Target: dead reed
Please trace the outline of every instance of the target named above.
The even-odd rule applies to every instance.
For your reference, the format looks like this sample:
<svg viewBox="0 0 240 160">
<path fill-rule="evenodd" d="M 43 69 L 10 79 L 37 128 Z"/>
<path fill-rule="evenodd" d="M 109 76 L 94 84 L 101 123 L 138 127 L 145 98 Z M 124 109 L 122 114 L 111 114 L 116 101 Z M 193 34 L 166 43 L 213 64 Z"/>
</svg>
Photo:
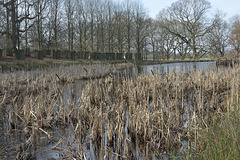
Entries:
<svg viewBox="0 0 240 160">
<path fill-rule="evenodd" d="M 2 118 L 8 119 L 6 126 L 4 129 L 4 134 L 9 135 L 15 132 L 24 133 L 27 141 L 31 137 L 33 143 L 37 137 L 39 132 L 44 133 L 49 139 L 53 139 L 52 134 L 47 131 L 49 128 L 53 128 L 54 125 L 69 125 L 71 120 L 75 122 L 79 119 L 78 110 L 79 112 L 77 101 L 71 99 L 75 99 L 73 94 L 70 100 L 65 97 L 65 93 L 63 93 L 62 84 L 76 82 L 80 80 L 89 80 L 106 76 L 110 73 L 112 74 L 116 73 L 119 68 L 112 65 L 95 65 L 87 66 L 89 65 L 81 66 L 76 65 L 72 66 L 62 66 L 58 68 L 52 68 L 44 70 L 28 71 L 29 72 L 20 71 L 9 73 L 0 73 L 0 110 L 3 114 Z"/>
<path fill-rule="evenodd" d="M 212 70 L 207 72 L 197 71 L 187 74 L 182 72 L 178 73 L 173 72 L 168 75 L 161 75 L 153 70 L 151 75 L 141 74 L 134 80 L 120 73 L 120 77 L 109 73 L 116 73 L 117 69 L 107 65 L 103 66 L 77 66 L 61 67 L 57 69 L 50 69 L 43 71 L 17 72 L 15 73 L 0 73 L 0 108 L 8 119 L 8 125 L 7 130 L 9 134 L 13 131 L 23 130 L 27 140 L 31 138 L 31 142 L 23 143 L 30 145 L 38 138 L 40 132 L 46 135 L 49 139 L 53 139 L 53 134 L 47 130 L 56 125 L 60 125 L 65 126 L 72 125 L 72 132 L 74 135 L 74 139 L 64 150 L 69 152 L 64 156 L 82 159 L 86 158 L 85 150 L 84 144 L 93 146 L 94 150 L 97 151 L 96 158 L 113 158 L 126 159 L 139 157 L 141 152 L 146 157 L 150 159 L 154 157 L 162 157 L 164 153 L 172 153 L 176 150 L 180 153 L 184 152 L 199 151 L 203 145 L 199 140 L 201 131 L 208 129 L 213 124 L 218 122 L 217 118 L 224 113 L 229 113 L 237 109 L 239 105 L 239 88 L 240 80 L 239 76 L 240 70 L 238 66 L 221 71 Z M 72 92 L 72 96 L 68 97 L 64 93 L 61 85 L 65 83 L 72 83 L 82 79 L 87 79 L 88 83 L 82 90 L 77 93 Z"/>
<path fill-rule="evenodd" d="M 227 113 L 238 108 L 238 104 L 233 103 L 238 102 L 239 84 L 239 67 L 233 67 L 220 72 L 214 71 L 205 72 L 199 71 L 187 74 L 183 73 L 171 73 L 165 76 L 160 76 L 159 73 L 153 73 L 152 76 L 144 75 L 138 76 L 136 80 L 127 79 L 123 76 L 119 84 L 114 84 L 113 78 L 102 79 L 89 83 L 83 90 L 80 97 L 81 109 L 80 116 L 82 119 L 84 130 L 90 129 L 92 134 L 91 138 L 94 140 L 99 140 L 107 134 L 109 146 L 115 148 L 115 154 L 127 156 L 134 154 L 128 147 L 128 143 L 148 146 L 146 155 L 150 155 L 154 152 L 161 153 L 167 152 L 170 153 L 174 150 L 189 152 L 199 150 L 201 145 L 199 141 L 199 132 L 206 129 L 213 124 L 215 118 L 223 113 Z M 108 128 L 102 132 L 101 124 L 103 120 Z M 110 144 L 114 139 L 116 146 Z"/>
</svg>

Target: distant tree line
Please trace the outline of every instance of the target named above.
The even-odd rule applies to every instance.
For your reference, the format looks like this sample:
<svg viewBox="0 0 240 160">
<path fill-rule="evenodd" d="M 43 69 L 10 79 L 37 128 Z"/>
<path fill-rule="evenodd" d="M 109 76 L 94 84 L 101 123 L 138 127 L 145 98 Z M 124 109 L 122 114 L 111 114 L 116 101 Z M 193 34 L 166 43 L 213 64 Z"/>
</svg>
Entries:
<svg viewBox="0 0 240 160">
<path fill-rule="evenodd" d="M 152 54 L 154 59 L 166 59 L 179 57 L 183 59 L 187 57 L 193 59 L 198 59 L 207 54 L 224 56 L 227 47 L 231 46 L 239 55 L 240 51 L 240 17 L 236 16 L 230 22 L 226 22 L 221 12 L 212 13 L 211 4 L 206 0 L 179 0 L 171 5 L 171 6 L 161 10 L 155 19 L 150 18 L 144 6 L 138 1 L 125 0 L 118 2 L 111 0 L 0 0 L 0 55 L 14 56 L 18 59 L 22 59 L 26 56 L 30 56 L 30 53 L 35 53 L 36 58 L 43 59 L 47 54 L 55 58 L 61 58 L 61 54 L 67 58 L 116 59 L 134 59 L 139 60 L 146 59 L 148 54 Z"/>
</svg>

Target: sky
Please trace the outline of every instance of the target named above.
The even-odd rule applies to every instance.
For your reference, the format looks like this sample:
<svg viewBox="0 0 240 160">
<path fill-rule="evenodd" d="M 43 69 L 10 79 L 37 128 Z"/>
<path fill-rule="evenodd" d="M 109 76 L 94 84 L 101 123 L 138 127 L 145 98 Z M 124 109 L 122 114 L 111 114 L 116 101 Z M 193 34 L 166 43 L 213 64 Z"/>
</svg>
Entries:
<svg viewBox="0 0 240 160">
<path fill-rule="evenodd" d="M 240 14 L 240 0 L 207 0 L 211 3 L 213 11 L 218 10 L 222 11 L 227 14 L 225 18 L 227 20 L 233 16 L 238 14 L 239 16 Z M 169 6 L 171 6 L 172 3 L 178 1 L 176 0 L 140 0 L 144 6 L 148 11 L 149 15 L 153 18 L 158 14 L 160 10 Z"/>
</svg>

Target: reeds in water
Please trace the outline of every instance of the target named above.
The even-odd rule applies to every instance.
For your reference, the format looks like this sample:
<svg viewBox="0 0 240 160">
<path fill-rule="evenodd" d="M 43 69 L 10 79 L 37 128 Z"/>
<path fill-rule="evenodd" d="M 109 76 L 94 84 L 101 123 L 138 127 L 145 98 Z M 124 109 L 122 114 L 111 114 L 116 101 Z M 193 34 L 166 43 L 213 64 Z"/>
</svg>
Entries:
<svg viewBox="0 0 240 160">
<path fill-rule="evenodd" d="M 69 143 L 65 149 L 70 152 L 65 157 L 77 156 L 82 160 L 87 154 L 84 153 L 84 144 L 92 146 L 94 150 L 99 152 L 95 158 L 139 158 L 143 152 L 144 156 L 149 158 L 163 156 L 163 153 L 171 154 L 176 151 L 180 154 L 187 152 L 196 152 L 201 151 L 206 142 L 200 142 L 202 132 L 219 123 L 220 116 L 226 113 L 230 115 L 231 112 L 239 108 L 238 99 L 240 81 L 239 76 L 240 67 L 236 67 L 219 72 L 215 71 L 209 71 L 204 73 L 200 71 L 196 71 L 188 74 L 182 72 L 178 73 L 173 72 L 165 76 L 153 71 L 151 75 L 140 75 L 134 80 L 122 75 L 120 79 L 107 73 L 117 72 L 104 66 L 78 67 L 70 66 L 57 69 L 52 69 L 45 71 L 19 72 L 6 74 L 6 73 L 1 74 L 0 83 L 0 88 L 1 110 L 6 112 L 9 119 L 9 130 L 25 129 L 25 133 L 28 138 L 33 137 L 32 142 L 38 137 L 38 132 L 43 132 L 50 141 L 53 137 L 52 132 L 48 132 L 49 128 L 59 125 L 66 127 L 72 125 L 73 142 Z M 61 88 L 63 83 L 72 83 L 82 79 L 89 80 L 85 87 L 78 93 L 71 92 L 72 96 L 66 97 Z M 106 69 L 99 70 L 97 69 L 106 67 Z M 99 79 L 93 80 L 94 77 Z"/>
<path fill-rule="evenodd" d="M 26 140 L 31 137 L 32 144 L 38 138 L 39 132 L 44 134 L 51 141 L 53 135 L 48 130 L 53 128 L 57 125 L 63 125 L 67 126 L 71 122 L 75 124 L 80 120 L 79 113 L 79 106 L 78 99 L 74 99 L 73 95 L 70 102 L 70 100 L 62 90 L 64 83 L 73 83 L 82 80 L 87 80 L 104 77 L 111 73 L 114 74 L 119 69 L 110 65 L 95 65 L 87 66 L 76 65 L 72 66 L 64 66 L 57 68 L 51 68 L 47 70 L 26 71 L 20 71 L 9 73 L 0 73 L 0 109 L 3 114 L 2 118 L 6 117 L 8 119 L 8 123 L 5 134 L 9 135 L 15 132 L 23 133 Z M 88 74 L 84 73 L 87 69 Z M 23 153 L 25 150 L 23 146 Z"/>
<path fill-rule="evenodd" d="M 126 79 L 121 79 L 120 83 L 112 85 L 111 77 L 104 80 L 95 81 L 87 85 L 83 90 L 80 99 L 82 112 L 79 114 L 86 113 L 81 117 L 88 117 L 95 116 L 88 111 L 94 110 L 100 113 L 101 104 L 104 112 L 107 117 L 105 118 L 106 122 L 106 127 L 111 120 L 111 125 L 116 126 L 110 133 L 116 136 L 117 150 L 118 154 L 123 155 L 132 155 L 135 153 L 126 154 L 122 151 L 125 134 L 127 134 L 128 138 L 132 144 L 145 146 L 149 144 L 148 152 L 166 152 L 170 153 L 174 150 L 189 152 L 195 152 L 200 149 L 201 143 L 199 140 L 199 133 L 212 125 L 215 117 L 228 112 L 234 110 L 233 102 L 237 102 L 238 98 L 234 95 L 238 93 L 239 79 L 238 71 L 240 69 L 236 67 L 222 72 L 210 71 L 205 73 L 198 71 L 189 74 L 181 73 L 171 73 L 165 76 L 161 76 L 155 72 L 152 76 L 146 75 L 139 75 L 136 80 Z M 101 100 L 95 99 L 102 96 Z M 101 121 L 95 121 L 92 123 L 98 123 Z M 109 93 L 109 90 L 114 91 Z M 125 128 L 127 132 L 124 132 Z"/>
</svg>

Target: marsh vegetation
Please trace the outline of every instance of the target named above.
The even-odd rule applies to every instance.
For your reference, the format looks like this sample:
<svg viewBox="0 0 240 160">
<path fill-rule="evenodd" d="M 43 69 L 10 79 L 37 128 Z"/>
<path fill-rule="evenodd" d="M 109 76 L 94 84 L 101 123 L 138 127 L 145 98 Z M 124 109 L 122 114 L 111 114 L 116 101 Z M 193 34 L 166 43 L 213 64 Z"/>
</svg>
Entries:
<svg viewBox="0 0 240 160">
<path fill-rule="evenodd" d="M 151 70 L 151 74 L 141 74 L 133 79 L 124 72 L 119 72 L 110 65 L 99 66 L 72 66 L 47 70 L 24 72 L 2 73 L 0 87 L 1 131 L 1 148 L 1 158 L 12 157 L 20 159 L 36 158 L 39 152 L 38 148 L 42 146 L 51 146 L 54 158 L 98 159 L 103 157 L 111 159 L 125 159 L 134 158 L 163 159 L 168 157 L 175 158 L 203 158 L 210 155 L 212 147 L 219 142 L 221 145 L 214 146 L 219 151 L 224 150 L 224 154 L 217 154 L 220 158 L 233 157 L 239 157 L 238 150 L 234 147 L 238 145 L 238 131 L 232 123 L 237 124 L 238 119 L 233 118 L 232 111 L 237 118 L 239 113 L 239 85 L 240 81 L 239 74 L 240 68 L 237 66 L 220 70 L 212 69 L 208 71 L 197 70 L 187 73 L 182 71 L 163 74 L 156 70 Z M 85 85 L 78 89 L 73 87 L 66 95 L 64 90 L 65 86 L 77 84 L 81 79 L 85 79 Z M 226 143 L 218 140 L 216 135 L 222 135 L 227 139 Z M 227 148 L 233 147 L 227 151 L 224 145 L 229 142 Z M 17 138 L 19 143 L 12 143 Z M 98 78 L 92 79 L 93 75 Z M 200 155 L 196 153 L 206 153 Z"/>
<path fill-rule="evenodd" d="M 239 101 L 240 67 L 238 66 L 240 50 L 240 16 L 235 16 L 228 23 L 221 12 L 213 12 L 210 2 L 206 0 L 178 0 L 159 12 L 154 19 L 149 16 L 147 11 L 139 1 L 91 0 L 20 0 L 1 0 L 0 5 L 0 72 L 0 159 L 46 159 L 50 158 L 63 159 L 166 159 L 170 158 L 183 159 L 235 159 L 240 157 L 239 140 Z M 128 74 L 134 71 L 120 69 L 131 67 L 115 64 L 121 62 L 129 64 L 144 64 L 149 63 L 160 63 L 159 68 L 154 66 L 146 70 L 141 74 L 137 68 L 134 77 Z M 208 67 L 207 62 L 201 65 L 205 67 L 196 67 L 196 61 L 214 59 L 224 57 L 219 60 L 232 68 L 221 68 L 203 69 Z M 181 67 L 171 69 L 175 64 L 170 64 L 165 68 L 161 67 L 164 62 L 175 62 L 175 60 L 186 61 L 194 61 L 192 66 L 182 69 L 191 63 L 181 63 Z M 232 63 L 234 58 L 236 64 Z M 89 63 L 93 65 L 83 65 Z"/>
</svg>

